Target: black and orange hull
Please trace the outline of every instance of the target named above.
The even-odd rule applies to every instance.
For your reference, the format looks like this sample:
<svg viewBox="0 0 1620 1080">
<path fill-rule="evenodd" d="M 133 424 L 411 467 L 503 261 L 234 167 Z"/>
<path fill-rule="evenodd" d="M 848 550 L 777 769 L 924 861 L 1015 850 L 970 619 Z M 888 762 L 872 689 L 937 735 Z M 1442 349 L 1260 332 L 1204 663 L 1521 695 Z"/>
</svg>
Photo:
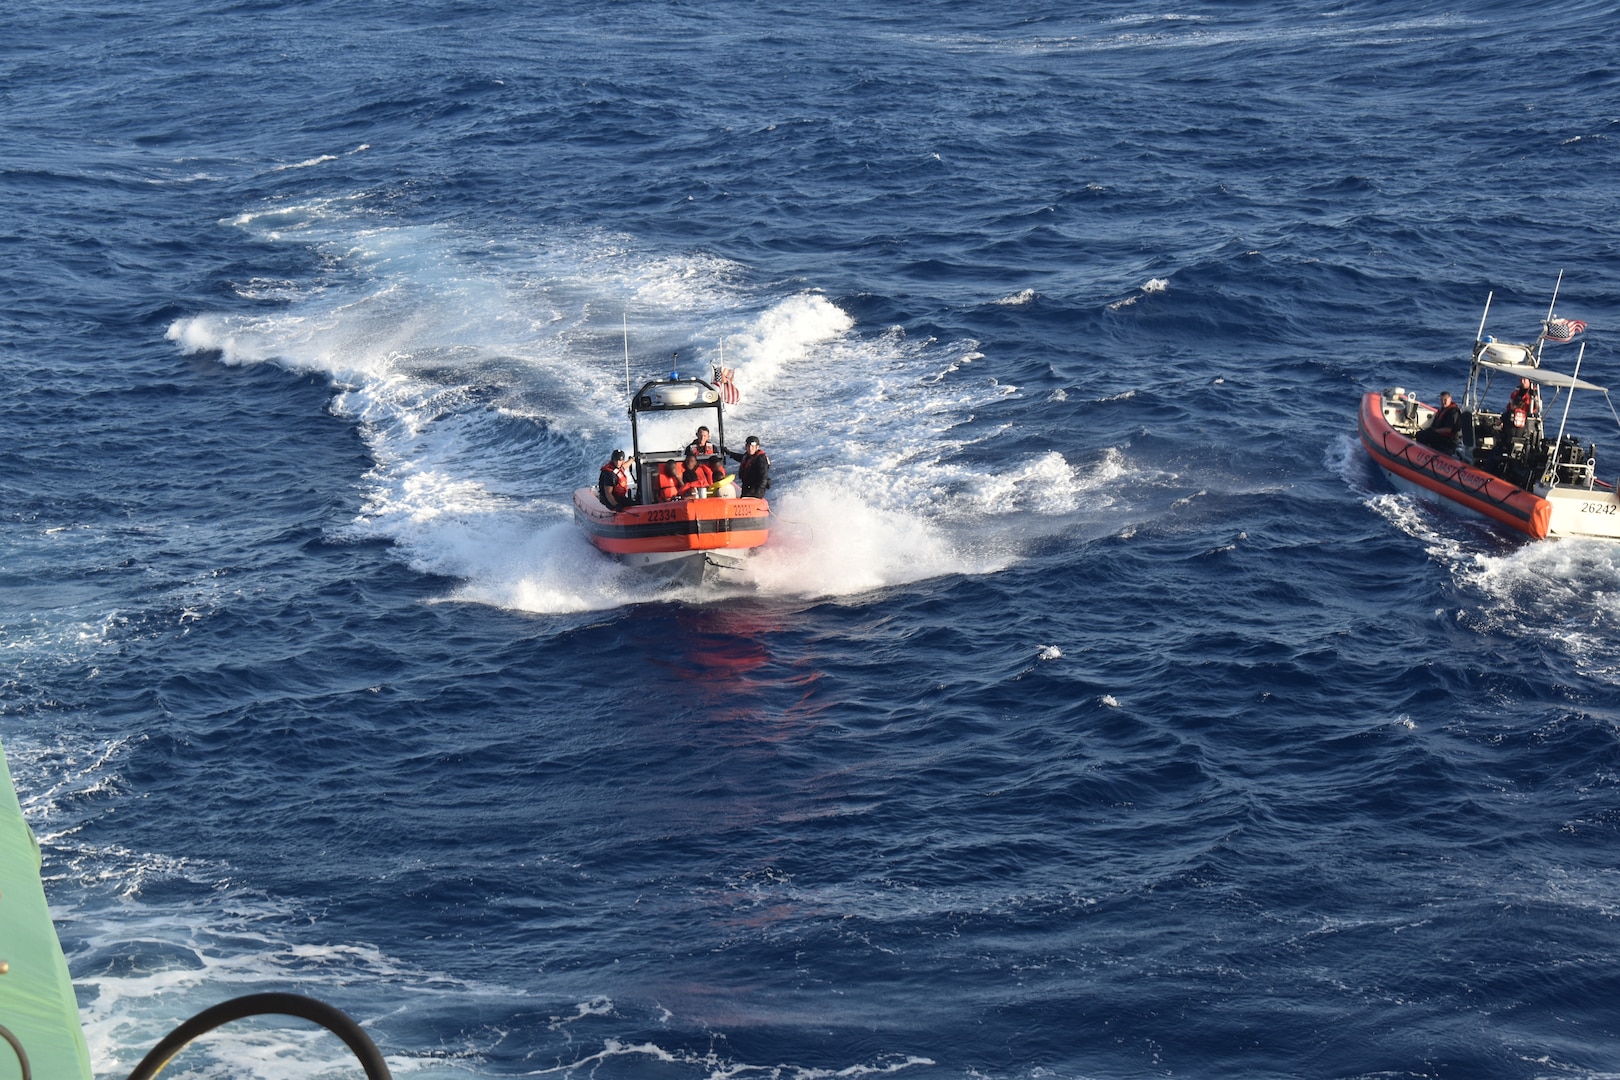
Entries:
<svg viewBox="0 0 1620 1080">
<path fill-rule="evenodd" d="M 615 513 L 601 503 L 594 488 L 578 488 L 574 494 L 575 519 L 595 547 L 614 556 L 656 559 L 711 552 L 739 552 L 763 546 L 769 538 L 770 510 L 766 500 L 755 498 L 702 498 L 635 506 Z"/>
<path fill-rule="evenodd" d="M 1548 535 L 1552 509 L 1548 500 L 1485 471 L 1423 445 L 1396 430 L 1385 416 L 1382 394 L 1370 391 L 1363 399 L 1359 417 L 1360 439 L 1374 462 L 1394 480 L 1488 518 L 1532 538 L 1541 540 Z"/>
</svg>

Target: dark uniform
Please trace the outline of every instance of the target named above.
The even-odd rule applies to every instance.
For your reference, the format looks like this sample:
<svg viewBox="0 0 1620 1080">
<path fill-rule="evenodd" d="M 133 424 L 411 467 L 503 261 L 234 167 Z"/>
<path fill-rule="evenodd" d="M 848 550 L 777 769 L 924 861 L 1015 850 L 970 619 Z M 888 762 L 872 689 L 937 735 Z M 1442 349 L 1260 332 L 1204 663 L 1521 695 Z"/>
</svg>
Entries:
<svg viewBox="0 0 1620 1080">
<path fill-rule="evenodd" d="M 737 477 L 741 496 L 747 498 L 763 498 L 770 485 L 769 469 L 770 465 L 768 457 L 760 447 L 757 437 L 749 436 L 745 444 L 745 453 L 727 452 L 728 456 L 739 462 Z"/>
<path fill-rule="evenodd" d="M 1422 444 L 1443 452 L 1454 454 L 1457 450 L 1462 419 L 1460 408 L 1452 401 L 1448 400 L 1438 410 L 1428 426 L 1417 433 L 1416 440 Z"/>
</svg>

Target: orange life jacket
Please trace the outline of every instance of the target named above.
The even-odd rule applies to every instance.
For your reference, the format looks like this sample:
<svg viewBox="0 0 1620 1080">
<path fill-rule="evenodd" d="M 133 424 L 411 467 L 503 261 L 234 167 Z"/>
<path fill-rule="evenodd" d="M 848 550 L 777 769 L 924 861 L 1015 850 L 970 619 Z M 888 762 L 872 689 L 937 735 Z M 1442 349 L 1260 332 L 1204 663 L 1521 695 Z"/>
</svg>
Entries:
<svg viewBox="0 0 1620 1080">
<path fill-rule="evenodd" d="M 1507 409 L 1508 424 L 1517 429 L 1523 429 L 1526 425 L 1528 417 L 1535 413 L 1535 405 L 1533 391 L 1521 387 L 1514 390 L 1510 397 Z"/>
<path fill-rule="evenodd" d="M 627 498 L 629 489 L 628 478 L 622 469 L 611 462 L 601 467 L 601 473 L 606 475 L 599 478 L 599 491 L 609 491 L 620 500 Z"/>
</svg>

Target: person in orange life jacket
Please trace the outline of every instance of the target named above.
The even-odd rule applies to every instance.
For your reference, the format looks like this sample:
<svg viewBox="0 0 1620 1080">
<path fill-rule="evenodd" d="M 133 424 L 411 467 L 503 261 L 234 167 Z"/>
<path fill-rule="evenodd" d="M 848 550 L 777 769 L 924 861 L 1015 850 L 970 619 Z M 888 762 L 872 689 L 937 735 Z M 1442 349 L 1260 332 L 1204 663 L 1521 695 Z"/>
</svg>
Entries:
<svg viewBox="0 0 1620 1080">
<path fill-rule="evenodd" d="M 610 509 L 616 512 L 635 504 L 629 493 L 629 480 L 626 463 L 626 454 L 620 449 L 614 449 L 609 462 L 601 467 L 598 485 L 599 500 Z"/>
<path fill-rule="evenodd" d="M 656 479 L 657 489 L 657 498 L 659 502 L 674 501 L 679 495 L 681 484 L 679 468 L 676 462 L 666 461 L 661 464 Z"/>
<path fill-rule="evenodd" d="M 1539 405 L 1535 390 L 1529 378 L 1521 377 L 1519 387 L 1514 390 L 1502 415 L 1503 439 L 1507 440 L 1520 435 L 1529 436 L 1530 421 L 1539 413 Z"/>
<path fill-rule="evenodd" d="M 707 487 L 707 468 L 699 465 L 696 454 L 688 448 L 678 474 L 680 481 L 677 497 L 684 498 L 692 495 Z"/>
<path fill-rule="evenodd" d="M 733 478 L 727 474 L 726 467 L 723 459 L 717 454 L 709 458 L 707 464 L 711 479 L 711 488 L 714 494 L 719 497 L 734 496 L 737 489 Z"/>
<path fill-rule="evenodd" d="M 732 451 L 727 451 L 727 455 L 739 462 L 737 478 L 743 498 L 762 498 L 770 485 L 769 471 L 770 461 L 760 446 L 758 436 L 749 435 L 745 441 L 745 452 L 740 455 Z"/>
<path fill-rule="evenodd" d="M 1450 454 L 1457 450 L 1462 419 L 1460 409 L 1454 402 L 1449 392 L 1441 392 L 1440 397 L 1440 406 L 1427 426 L 1416 434 L 1416 440 L 1420 443 L 1442 452 Z"/>
<path fill-rule="evenodd" d="M 717 453 L 710 440 L 710 430 L 705 426 L 700 426 L 696 432 L 696 438 L 687 447 L 687 452 L 694 454 L 701 458 L 707 458 Z"/>
<path fill-rule="evenodd" d="M 697 459 L 695 465 L 691 470 L 697 484 L 704 494 L 710 494 L 707 490 L 715 483 L 716 478 L 710 463 L 712 456 L 709 460 Z"/>
</svg>

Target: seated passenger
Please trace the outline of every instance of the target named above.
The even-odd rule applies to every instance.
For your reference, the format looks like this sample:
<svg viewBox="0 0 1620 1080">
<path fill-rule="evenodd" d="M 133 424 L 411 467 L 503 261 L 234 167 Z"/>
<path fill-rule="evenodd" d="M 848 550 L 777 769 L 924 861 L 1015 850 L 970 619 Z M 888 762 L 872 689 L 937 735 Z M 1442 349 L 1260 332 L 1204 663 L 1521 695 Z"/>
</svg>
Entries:
<svg viewBox="0 0 1620 1080">
<path fill-rule="evenodd" d="M 1440 397 L 1440 406 L 1427 426 L 1418 432 L 1415 437 L 1419 443 L 1447 454 L 1456 454 L 1462 421 L 1461 410 L 1454 402 L 1449 392 L 1441 392 Z"/>
<path fill-rule="evenodd" d="M 707 465 L 711 476 L 710 492 L 717 497 L 736 497 L 737 489 L 734 477 L 728 475 L 724 461 L 718 454 L 709 458 Z"/>
<path fill-rule="evenodd" d="M 681 481 L 677 464 L 672 461 L 665 461 L 660 465 L 656 480 L 657 501 L 662 502 L 673 501 L 679 497 L 681 485 Z"/>
<path fill-rule="evenodd" d="M 699 465 L 696 453 L 689 448 L 686 452 L 683 463 L 679 471 L 680 486 L 677 497 L 700 497 L 705 494 L 710 482 L 706 466 Z"/>
</svg>

